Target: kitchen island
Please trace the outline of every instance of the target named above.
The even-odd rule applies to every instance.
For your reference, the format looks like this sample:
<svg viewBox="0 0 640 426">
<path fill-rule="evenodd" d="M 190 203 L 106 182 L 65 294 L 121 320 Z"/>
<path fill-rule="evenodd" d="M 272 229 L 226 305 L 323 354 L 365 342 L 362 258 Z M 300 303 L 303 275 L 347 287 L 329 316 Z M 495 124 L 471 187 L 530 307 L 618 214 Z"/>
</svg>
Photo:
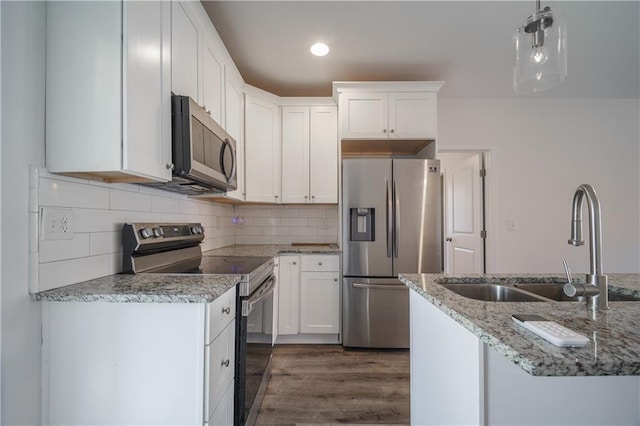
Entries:
<svg viewBox="0 0 640 426">
<path fill-rule="evenodd" d="M 487 283 L 550 282 L 561 283 L 564 277 L 558 275 L 513 274 L 456 276 L 439 274 L 401 274 L 400 278 L 411 290 L 411 424 L 638 424 L 640 420 L 640 302 L 610 302 L 611 310 L 592 313 L 583 302 L 487 302 L 464 297 L 443 287 L 440 283 L 464 283 L 468 285 Z M 563 348 L 557 347 L 514 323 L 510 317 L 513 313 L 541 315 L 588 337 L 590 342 L 582 348 Z M 611 274 L 609 278 L 612 291 L 623 294 L 640 296 L 640 274 Z"/>
</svg>

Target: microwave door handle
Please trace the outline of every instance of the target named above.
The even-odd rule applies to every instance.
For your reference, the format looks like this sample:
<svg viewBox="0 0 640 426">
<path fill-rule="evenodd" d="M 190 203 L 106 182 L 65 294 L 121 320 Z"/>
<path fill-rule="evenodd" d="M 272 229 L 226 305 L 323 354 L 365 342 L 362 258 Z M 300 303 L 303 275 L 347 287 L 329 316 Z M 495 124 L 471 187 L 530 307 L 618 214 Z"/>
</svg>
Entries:
<svg viewBox="0 0 640 426">
<path fill-rule="evenodd" d="M 230 143 L 228 139 L 225 139 L 222 146 L 220 157 L 220 164 L 222 165 L 223 173 L 227 179 L 228 182 L 232 181 L 235 176 L 236 170 L 236 154 L 231 143 Z M 229 149 L 231 156 L 231 171 L 228 175 L 224 163 L 224 154 L 227 148 Z"/>
</svg>

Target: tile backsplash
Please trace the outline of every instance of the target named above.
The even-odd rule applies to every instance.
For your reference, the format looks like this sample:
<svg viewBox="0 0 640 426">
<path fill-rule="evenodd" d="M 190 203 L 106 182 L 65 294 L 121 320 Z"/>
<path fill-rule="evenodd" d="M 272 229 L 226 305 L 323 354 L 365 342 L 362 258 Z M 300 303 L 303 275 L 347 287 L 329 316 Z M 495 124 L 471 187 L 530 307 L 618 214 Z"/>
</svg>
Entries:
<svg viewBox="0 0 640 426">
<path fill-rule="evenodd" d="M 120 272 L 122 263 L 121 228 L 125 222 L 201 222 L 205 228 L 205 239 L 202 244 L 203 251 L 235 244 L 233 223 L 234 207 L 190 199 L 183 195 L 134 184 L 110 184 L 55 175 L 40 170 L 38 182 L 38 204 L 40 213 L 43 207 L 54 207 L 69 208 L 74 219 L 73 238 L 68 240 L 44 240 L 38 235 L 38 287 L 40 291 Z"/>
<path fill-rule="evenodd" d="M 298 205 L 284 206 L 239 206 L 235 208 L 236 220 L 236 244 L 280 244 L 303 243 L 338 243 L 338 206 L 302 206 Z"/>
<path fill-rule="evenodd" d="M 338 206 L 230 206 L 191 199 L 184 195 L 135 184 L 110 184 L 52 174 L 44 170 L 39 170 L 35 190 L 37 201 L 39 216 L 38 223 L 42 217 L 42 208 L 52 207 L 69 209 L 74 221 L 73 239 L 59 240 L 42 240 L 42 223 L 36 225 L 37 231 L 33 231 L 36 256 L 33 270 L 37 269 L 37 285 L 30 284 L 35 291 L 42 291 L 120 272 L 122 263 L 122 248 L 121 235 L 122 225 L 127 222 L 201 222 L 205 229 L 205 239 L 202 244 L 203 251 L 238 244 L 338 243 Z"/>
</svg>

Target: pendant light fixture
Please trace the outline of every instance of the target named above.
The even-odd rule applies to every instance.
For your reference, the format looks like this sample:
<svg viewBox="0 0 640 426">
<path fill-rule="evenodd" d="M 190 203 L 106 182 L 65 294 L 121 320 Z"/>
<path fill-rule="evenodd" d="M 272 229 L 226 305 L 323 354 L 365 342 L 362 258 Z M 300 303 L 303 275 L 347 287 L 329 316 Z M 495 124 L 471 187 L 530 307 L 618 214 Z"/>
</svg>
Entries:
<svg viewBox="0 0 640 426">
<path fill-rule="evenodd" d="M 540 0 L 536 0 L 536 12 L 527 18 L 522 26 L 515 30 L 513 39 L 514 45 L 513 88 L 517 94 L 528 94 L 546 90 L 563 83 L 567 76 L 567 34 L 566 21 L 563 14 L 557 10 L 552 12 L 550 7 L 541 8 Z"/>
</svg>

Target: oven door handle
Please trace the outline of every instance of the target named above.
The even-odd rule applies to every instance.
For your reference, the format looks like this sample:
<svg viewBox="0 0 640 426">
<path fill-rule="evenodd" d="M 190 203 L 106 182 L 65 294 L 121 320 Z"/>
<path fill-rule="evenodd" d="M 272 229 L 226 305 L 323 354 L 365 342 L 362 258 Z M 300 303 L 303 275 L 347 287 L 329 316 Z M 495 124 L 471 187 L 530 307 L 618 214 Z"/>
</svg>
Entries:
<svg viewBox="0 0 640 426">
<path fill-rule="evenodd" d="M 275 286 L 275 274 L 271 274 L 269 278 L 267 278 L 255 293 L 247 300 L 242 300 L 242 316 L 248 316 L 254 310 L 256 305 L 264 299 L 268 297 L 273 293 Z"/>
</svg>

